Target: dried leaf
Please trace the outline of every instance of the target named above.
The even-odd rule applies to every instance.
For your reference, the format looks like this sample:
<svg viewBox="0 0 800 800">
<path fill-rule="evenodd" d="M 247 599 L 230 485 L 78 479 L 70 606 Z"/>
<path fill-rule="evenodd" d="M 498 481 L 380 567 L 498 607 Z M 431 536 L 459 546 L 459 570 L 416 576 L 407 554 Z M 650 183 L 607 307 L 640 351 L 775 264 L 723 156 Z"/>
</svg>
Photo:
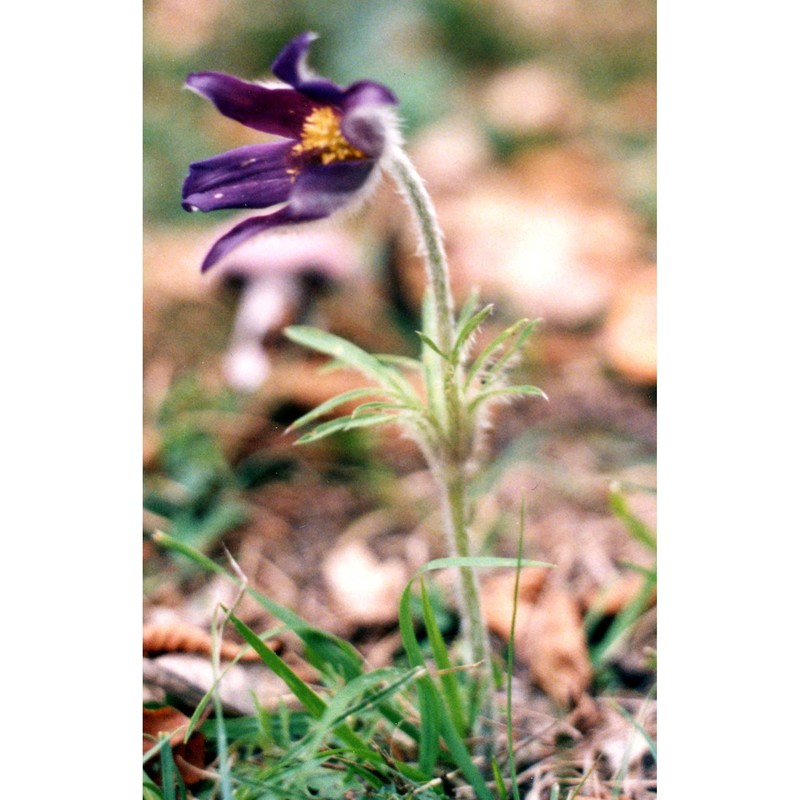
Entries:
<svg viewBox="0 0 800 800">
<path fill-rule="evenodd" d="M 624 288 L 613 304 L 604 330 L 604 346 L 606 359 L 617 372 L 635 383 L 646 385 L 655 385 L 657 376 L 656 328 L 656 267 L 652 266 L 640 271 Z"/>
<path fill-rule="evenodd" d="M 212 638 L 206 631 L 193 625 L 179 621 L 147 625 L 143 626 L 143 654 L 150 657 L 161 654 L 178 652 L 203 654 L 211 656 L 212 650 Z M 220 646 L 220 655 L 223 659 L 230 660 L 236 658 L 242 648 L 231 641 L 221 641 Z M 241 660 L 248 661 L 260 661 L 258 656 L 253 650 L 248 650 L 241 655 Z"/>
<path fill-rule="evenodd" d="M 511 619 L 513 611 L 513 595 L 515 583 L 515 571 L 493 576 L 482 584 L 481 596 L 484 614 L 491 629 L 508 642 L 511 629 Z M 525 568 L 520 571 L 519 592 L 520 606 L 535 603 L 551 571 L 545 568 Z"/>
<path fill-rule="evenodd" d="M 206 765 L 205 758 L 205 738 L 200 732 L 194 731 L 186 743 L 182 742 L 190 720 L 188 717 L 173 707 L 166 706 L 158 709 L 143 708 L 143 752 L 150 750 L 160 734 L 169 734 L 169 740 L 176 765 L 185 784 L 190 785 L 196 784 L 206 777 L 203 771 Z"/>
<path fill-rule="evenodd" d="M 645 576 L 639 573 L 630 573 L 623 576 L 618 580 L 606 587 L 598 588 L 583 594 L 581 598 L 581 603 L 584 609 L 594 608 L 599 613 L 604 616 L 616 615 L 636 598 L 645 583 Z M 656 593 L 654 587 L 649 606 L 655 601 Z"/>
<path fill-rule="evenodd" d="M 362 541 L 350 541 L 338 546 L 327 555 L 323 570 L 325 577 L 335 603 L 343 616 L 351 623 L 357 625 L 382 625 L 396 621 L 400 597 L 408 577 L 406 566 L 400 559 L 395 558 L 379 561 Z"/>
<path fill-rule="evenodd" d="M 592 674 L 587 645 L 583 630 L 579 603 L 573 596 L 560 588 L 544 585 L 547 578 L 546 570 L 525 570 L 521 575 L 521 587 L 517 612 L 515 651 L 518 660 L 528 665 L 531 677 L 555 701 L 564 706 L 577 702 L 590 683 Z M 482 594 L 486 618 L 491 629 L 507 641 L 510 635 L 510 625 L 513 608 L 513 573 L 487 584 Z M 522 575 L 527 579 L 523 585 Z"/>
</svg>

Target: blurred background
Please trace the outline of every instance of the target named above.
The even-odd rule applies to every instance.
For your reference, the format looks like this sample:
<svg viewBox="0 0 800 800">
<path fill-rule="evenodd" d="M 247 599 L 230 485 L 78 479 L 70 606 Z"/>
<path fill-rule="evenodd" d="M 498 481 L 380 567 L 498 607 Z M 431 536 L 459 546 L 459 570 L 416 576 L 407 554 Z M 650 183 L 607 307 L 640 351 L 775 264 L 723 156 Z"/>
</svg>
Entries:
<svg viewBox="0 0 800 800">
<path fill-rule="evenodd" d="M 391 659 L 397 596 L 406 579 L 424 560 L 444 554 L 437 532 L 435 493 L 414 445 L 393 432 L 349 433 L 299 449 L 283 429 L 303 412 L 359 381 L 345 372 L 319 374 L 319 360 L 282 339 L 280 329 L 293 321 L 325 327 L 375 353 L 416 354 L 422 272 L 404 208 L 387 185 L 358 217 L 307 235 L 267 236 L 254 240 L 205 277 L 198 268 L 209 245 L 242 216 L 237 212 L 187 215 L 179 203 L 188 163 L 265 137 L 219 115 L 210 103 L 182 88 L 187 72 L 214 69 L 252 80 L 269 78 L 272 60 L 288 40 L 306 29 L 320 33 L 309 60 L 316 71 L 343 85 L 365 77 L 385 83 L 397 93 L 408 150 L 431 190 L 444 230 L 458 300 L 475 285 L 497 309 L 480 337 L 487 340 L 520 316 L 543 318 L 519 365 L 520 381 L 543 387 L 551 402 L 525 399 L 499 409 L 491 432 L 489 465 L 477 488 L 476 539 L 485 552 L 515 554 L 520 499 L 526 499 L 525 554 L 559 564 L 547 584 L 577 621 L 582 638 L 559 670 L 530 658 L 530 677 L 554 702 L 569 706 L 583 695 L 617 688 L 642 699 L 654 684 L 655 608 L 642 590 L 654 560 L 656 415 L 655 308 L 656 3 L 651 0 L 294 0 L 146 0 L 144 71 L 144 404 L 145 530 L 160 528 L 214 555 L 224 541 L 256 586 L 323 626 L 357 641 L 377 664 Z M 210 595 L 222 591 L 145 543 L 145 617 L 152 622 L 176 617 L 203 626 L 211 615 Z M 451 625 L 445 577 L 441 602 L 443 626 Z M 254 625 L 264 611 L 246 608 Z"/>
</svg>

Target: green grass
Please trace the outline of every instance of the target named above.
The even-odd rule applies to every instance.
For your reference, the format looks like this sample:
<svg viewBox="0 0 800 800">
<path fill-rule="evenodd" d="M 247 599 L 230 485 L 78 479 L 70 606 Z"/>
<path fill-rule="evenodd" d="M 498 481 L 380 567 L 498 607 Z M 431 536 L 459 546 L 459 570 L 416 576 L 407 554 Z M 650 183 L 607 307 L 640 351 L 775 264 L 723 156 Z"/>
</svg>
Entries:
<svg viewBox="0 0 800 800">
<path fill-rule="evenodd" d="M 509 776 L 503 776 L 497 763 L 482 765 L 473 758 L 467 736 L 472 726 L 475 689 L 469 667 L 462 666 L 452 657 L 439 626 L 425 576 L 436 570 L 463 567 L 497 567 L 544 566 L 540 562 L 490 557 L 437 559 L 423 566 L 406 585 L 399 607 L 399 623 L 408 665 L 367 670 L 360 656 L 349 643 L 310 624 L 295 613 L 248 586 L 234 563 L 229 570 L 187 543 L 159 532 L 153 540 L 177 557 L 187 558 L 198 568 L 221 575 L 239 587 L 240 597 L 248 593 L 278 620 L 281 626 L 259 634 L 236 615 L 235 603 L 231 609 L 220 608 L 222 619 L 214 625 L 213 638 L 220 641 L 225 624 L 231 624 L 271 671 L 281 678 L 298 702 L 301 710 L 258 711 L 252 717 L 225 719 L 215 688 L 221 675 L 217 653 L 211 656 L 216 681 L 193 715 L 184 738 L 199 729 L 216 752 L 215 762 L 207 768 L 219 777 L 199 789 L 198 797 L 244 800 L 270 798 L 341 798 L 349 790 L 358 797 L 415 798 L 445 797 L 442 776 L 469 785 L 478 800 L 491 800 L 504 792 Z M 146 776 L 143 788 L 144 797 L 163 800 L 187 796 L 168 745 L 161 740 L 145 756 L 145 762 L 161 777 L 160 787 Z M 304 657 L 319 670 L 319 685 L 310 686 L 266 643 L 285 628 L 294 632 L 305 645 Z M 209 701 L 215 705 L 214 718 L 199 722 Z M 412 602 L 416 585 L 421 588 L 417 604 Z M 430 660 L 422 648 L 426 641 Z"/>
</svg>

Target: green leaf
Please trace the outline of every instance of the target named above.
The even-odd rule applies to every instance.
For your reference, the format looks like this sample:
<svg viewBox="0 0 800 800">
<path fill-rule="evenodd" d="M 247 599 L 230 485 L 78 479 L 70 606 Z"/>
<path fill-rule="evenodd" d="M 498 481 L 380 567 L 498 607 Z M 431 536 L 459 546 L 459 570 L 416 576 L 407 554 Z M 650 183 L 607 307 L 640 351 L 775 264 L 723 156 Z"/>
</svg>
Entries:
<svg viewBox="0 0 800 800">
<path fill-rule="evenodd" d="M 354 409 L 351 415 L 351 419 L 354 419 L 368 411 L 414 411 L 406 405 L 382 402 L 369 402 L 360 405 Z"/>
<path fill-rule="evenodd" d="M 456 334 L 458 335 L 465 324 L 473 315 L 477 308 L 480 296 L 478 288 L 474 286 L 471 290 L 459 314 L 456 324 Z"/>
<path fill-rule="evenodd" d="M 505 786 L 505 782 L 500 771 L 496 757 L 493 756 L 491 763 L 494 781 L 497 788 L 498 796 L 498 800 L 507 800 L 508 794 Z M 513 755 L 512 753 L 509 760 L 513 761 Z"/>
<path fill-rule="evenodd" d="M 443 691 L 445 703 L 456 728 L 461 736 L 466 736 L 468 732 L 459 687 L 444 640 L 435 619 L 435 614 L 430 602 L 423 578 L 420 578 L 420 585 L 424 624 L 433 652 L 435 664 L 440 672 L 439 676 Z"/>
<path fill-rule="evenodd" d="M 423 332 L 417 331 L 418 336 L 424 344 L 443 359 L 449 361 L 449 356 L 444 353 L 433 340 L 432 338 Z"/>
<path fill-rule="evenodd" d="M 431 777 L 438 758 L 439 747 L 438 742 L 440 723 L 436 701 L 437 691 L 429 675 L 424 675 L 417 684 L 420 717 L 419 768 L 426 776 Z M 415 634 L 411 604 L 411 582 L 409 582 L 401 596 L 398 615 L 402 642 L 411 666 L 416 668 L 425 666 L 424 657 Z"/>
<path fill-rule="evenodd" d="M 419 360 L 411 357 L 393 354 L 376 354 L 375 357 L 382 363 L 389 365 L 395 365 L 400 367 L 404 367 L 410 370 L 417 372 L 422 369 L 422 365 Z"/>
<path fill-rule="evenodd" d="M 219 684 L 227 673 L 236 665 L 247 651 L 246 649 L 242 649 L 213 682 L 211 686 L 201 699 L 194 711 L 187 726 L 183 739 L 184 744 L 188 741 L 198 724 L 208 703 L 212 698 Z M 282 625 L 271 629 L 259 636 L 263 641 L 267 641 L 282 632 L 286 627 Z"/>
<path fill-rule="evenodd" d="M 516 567 L 518 563 L 525 567 L 532 567 L 555 568 L 554 564 L 535 560 L 504 557 L 486 556 L 471 556 L 467 557 L 448 557 L 431 560 L 418 569 L 410 581 L 408 586 L 418 577 L 426 572 L 455 567 L 491 568 L 498 567 Z"/>
<path fill-rule="evenodd" d="M 475 396 L 468 405 L 468 409 L 471 413 L 481 404 L 491 397 L 504 395 L 521 396 L 536 396 L 541 397 L 547 400 L 549 399 L 543 390 L 535 386 L 529 385 L 514 385 L 510 386 L 486 390 Z"/>
<path fill-rule="evenodd" d="M 176 800 L 176 783 L 181 800 L 185 800 L 186 792 L 185 787 L 173 759 L 173 754 L 168 737 L 162 735 L 160 738 L 160 749 L 161 769 L 163 793 L 164 800 Z"/>
<path fill-rule="evenodd" d="M 420 675 L 420 668 L 403 671 L 392 667 L 388 667 L 375 670 L 357 677 L 338 690 L 331 699 L 326 710 L 320 718 L 320 723 L 307 741 L 303 743 L 301 749 L 316 753 L 319 749 L 326 734 L 346 723 L 348 717 L 354 716 L 393 694 Z M 371 691 L 388 680 L 392 682 L 377 691 Z"/>
<path fill-rule="evenodd" d="M 458 332 L 453 348 L 453 354 L 460 354 L 462 349 L 472 335 L 492 312 L 494 306 L 490 303 L 480 311 L 470 317 Z"/>
<path fill-rule="evenodd" d="M 516 341 L 509 349 L 506 354 L 501 360 L 503 365 L 508 359 L 524 342 L 538 324 L 539 320 L 530 321 L 522 318 L 510 326 L 493 339 L 476 358 L 468 372 L 465 381 L 465 386 L 469 387 L 487 362 L 504 345 L 507 340 L 522 330 Z"/>
<path fill-rule="evenodd" d="M 657 541 L 655 535 L 647 525 L 631 513 L 626 499 L 620 488 L 620 484 L 616 481 L 611 483 L 609 501 L 612 512 L 623 522 L 631 536 L 641 542 L 653 552 L 657 551 Z"/>
<path fill-rule="evenodd" d="M 372 397 L 391 393 L 376 387 L 371 388 L 361 388 L 348 391 L 340 394 L 324 402 L 292 423 L 286 430 L 291 431 L 303 426 L 335 409 L 341 405 L 353 400 L 360 399 L 366 397 Z M 391 394 L 396 396 L 396 392 Z"/>
<path fill-rule="evenodd" d="M 259 636 L 232 613 L 229 618 L 236 629 L 258 654 L 262 660 L 287 686 L 311 715 L 316 719 L 322 718 L 328 707 L 325 701 L 315 692 L 275 653 L 261 641 Z M 339 725 L 334 729 L 334 733 L 349 746 L 369 749 L 368 745 L 346 725 Z"/>
<path fill-rule="evenodd" d="M 232 614 L 230 618 L 233 625 L 257 653 L 264 663 L 283 681 L 311 715 L 318 720 L 323 714 L 327 706 L 324 700 L 315 692 L 275 653 L 244 623 Z"/>
<path fill-rule="evenodd" d="M 462 735 L 458 732 L 430 675 L 425 675 L 418 680 L 419 703 L 421 719 L 420 768 L 430 774 L 436 762 L 438 749 L 438 735 L 442 737 L 453 760 L 480 800 L 492 800 L 492 796 L 481 773 L 472 761 Z M 415 634 L 411 606 L 411 589 L 415 580 L 426 572 L 449 567 L 482 567 L 515 566 L 521 563 L 527 566 L 554 566 L 543 562 L 488 556 L 452 557 L 432 560 L 421 567 L 406 585 L 400 599 L 399 618 L 402 641 L 411 666 L 424 666 L 424 658 Z"/>
<path fill-rule="evenodd" d="M 506 667 L 506 700 L 507 708 L 506 731 L 509 769 L 513 796 L 514 800 L 520 800 L 514 753 L 513 724 L 511 711 L 512 707 L 512 679 L 515 654 L 515 641 L 521 571 L 525 515 L 525 504 L 523 496 L 520 507 L 519 529 L 517 544 L 517 557 L 516 562 L 512 612 Z"/>
<path fill-rule="evenodd" d="M 310 432 L 302 436 L 296 441 L 297 445 L 307 444 L 341 431 L 345 431 L 356 428 L 365 428 L 398 421 L 398 415 L 391 415 L 380 413 L 367 414 L 354 418 L 350 416 L 336 419 L 323 423 L 315 428 Z"/>
<path fill-rule="evenodd" d="M 290 326 L 284 329 L 284 333 L 290 340 L 343 362 L 375 381 L 384 388 L 399 391 L 404 397 L 415 397 L 413 389 L 401 373 L 385 364 L 356 345 L 336 335 L 308 326 Z"/>
</svg>

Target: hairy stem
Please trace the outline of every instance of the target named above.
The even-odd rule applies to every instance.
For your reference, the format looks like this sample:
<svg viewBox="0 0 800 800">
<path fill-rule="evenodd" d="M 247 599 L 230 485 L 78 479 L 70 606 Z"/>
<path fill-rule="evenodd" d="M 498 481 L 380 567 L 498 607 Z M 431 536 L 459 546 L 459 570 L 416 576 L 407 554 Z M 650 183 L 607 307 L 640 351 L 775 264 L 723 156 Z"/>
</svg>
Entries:
<svg viewBox="0 0 800 800">
<path fill-rule="evenodd" d="M 475 438 L 462 389 L 463 381 L 461 359 L 451 352 L 455 341 L 454 305 L 443 239 L 431 199 L 421 179 L 405 153 L 398 148 L 388 168 L 411 210 L 419 235 L 433 307 L 431 330 L 424 330 L 446 357 L 433 359 L 434 380 L 431 389 L 439 395 L 435 402 L 429 400 L 432 409 L 441 409 L 440 427 L 442 435 L 433 453 L 427 454 L 429 465 L 441 488 L 448 545 L 452 555 L 462 557 L 473 556 L 469 538 L 470 508 L 468 496 L 470 463 L 473 455 Z M 482 740 L 481 752 L 488 757 L 493 751 L 493 723 L 496 717 L 492 685 L 492 677 L 488 634 L 481 610 L 477 575 L 472 567 L 459 569 L 459 604 L 466 660 L 477 665 L 477 677 L 483 701 L 476 732 Z"/>
<path fill-rule="evenodd" d="M 426 275 L 434 296 L 435 322 L 434 340 L 444 353 L 449 353 L 452 347 L 454 338 L 454 305 L 450 285 L 449 272 L 442 235 L 431 199 L 419 175 L 405 152 L 400 148 L 396 148 L 389 166 L 389 170 L 399 187 L 412 212 L 425 256 Z"/>
</svg>

